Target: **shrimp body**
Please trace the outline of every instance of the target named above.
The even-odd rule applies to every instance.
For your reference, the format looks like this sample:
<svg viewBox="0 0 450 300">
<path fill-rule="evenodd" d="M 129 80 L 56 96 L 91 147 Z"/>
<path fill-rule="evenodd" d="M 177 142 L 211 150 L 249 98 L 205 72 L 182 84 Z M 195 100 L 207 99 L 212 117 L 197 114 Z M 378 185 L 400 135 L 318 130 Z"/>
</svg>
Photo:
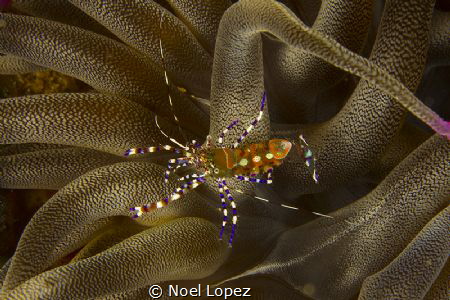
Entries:
<svg viewBox="0 0 450 300">
<path fill-rule="evenodd" d="M 274 167 L 281 165 L 283 160 L 288 154 L 292 147 L 292 143 L 287 140 L 281 139 L 273 139 L 266 142 L 251 144 L 238 148 L 233 149 L 227 148 L 214 148 L 210 150 L 208 160 L 210 165 L 215 165 L 215 171 L 210 173 L 217 177 L 230 177 L 242 175 L 247 176 L 255 176 L 259 174 L 264 174 Z"/>
</svg>

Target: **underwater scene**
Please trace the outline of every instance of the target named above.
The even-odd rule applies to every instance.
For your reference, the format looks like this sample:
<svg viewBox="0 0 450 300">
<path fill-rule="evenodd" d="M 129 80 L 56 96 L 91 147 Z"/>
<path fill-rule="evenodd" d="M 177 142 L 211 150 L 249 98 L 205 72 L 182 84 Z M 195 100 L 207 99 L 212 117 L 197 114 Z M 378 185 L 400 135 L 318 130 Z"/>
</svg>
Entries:
<svg viewBox="0 0 450 300">
<path fill-rule="evenodd" d="M 446 0 L 6 0 L 0 0 L 0 299 L 344 299 L 449 299 L 450 269 L 450 2 Z"/>
</svg>

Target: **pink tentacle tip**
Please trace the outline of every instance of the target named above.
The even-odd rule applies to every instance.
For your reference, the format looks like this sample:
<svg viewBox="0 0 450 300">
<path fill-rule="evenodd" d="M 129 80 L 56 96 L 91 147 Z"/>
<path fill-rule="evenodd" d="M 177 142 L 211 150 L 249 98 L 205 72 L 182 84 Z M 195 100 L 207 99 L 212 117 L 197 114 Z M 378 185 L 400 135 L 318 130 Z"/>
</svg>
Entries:
<svg viewBox="0 0 450 300">
<path fill-rule="evenodd" d="M 437 132 L 444 136 L 449 140 L 450 140 L 450 121 L 444 121 L 444 119 L 441 123 L 441 127 L 443 128 L 443 132 Z"/>
</svg>

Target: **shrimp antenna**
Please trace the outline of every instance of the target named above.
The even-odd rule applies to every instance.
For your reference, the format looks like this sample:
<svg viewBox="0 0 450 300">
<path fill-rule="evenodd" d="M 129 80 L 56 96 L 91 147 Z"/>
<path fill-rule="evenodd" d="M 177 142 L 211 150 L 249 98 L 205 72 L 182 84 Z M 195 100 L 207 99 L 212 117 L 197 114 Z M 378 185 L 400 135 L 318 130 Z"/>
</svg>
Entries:
<svg viewBox="0 0 450 300">
<path fill-rule="evenodd" d="M 171 137 L 163 131 L 159 124 L 157 119 L 157 115 L 155 115 L 155 122 L 157 126 L 157 127 L 162 134 L 172 142 L 180 147 L 185 150 L 189 150 L 189 147 L 185 146 L 177 141 L 176 139 Z"/>
<path fill-rule="evenodd" d="M 186 143 L 187 143 L 188 140 L 180 125 L 179 120 L 176 115 L 174 111 L 173 103 L 172 98 L 170 92 L 170 83 L 167 72 L 166 67 L 164 53 L 162 43 L 162 31 L 163 17 L 164 13 L 161 11 L 160 21 L 159 32 L 159 45 L 164 75 L 165 82 L 170 106 L 171 112 L 174 118 L 175 123 L 176 123 L 180 133 Z M 176 142 L 177 145 L 181 146 L 179 142 Z M 158 127 L 162 133 L 162 131 L 159 125 L 158 126 Z M 176 139 L 170 138 L 171 142 L 172 141 Z M 164 132 L 163 134 L 167 137 L 167 136 Z"/>
<path fill-rule="evenodd" d="M 272 205 L 277 205 L 287 209 L 302 211 L 321 217 L 323 217 L 333 219 L 335 218 L 333 216 L 317 212 L 307 210 L 303 208 L 296 207 L 287 205 L 285 204 L 281 204 L 275 203 L 265 198 L 264 198 L 257 196 L 253 196 L 244 192 L 243 191 L 239 189 L 235 189 L 237 192 L 247 196 L 252 197 L 258 200 L 268 203 Z M 344 220 L 346 223 L 353 224 L 353 223 L 347 220 Z"/>
</svg>

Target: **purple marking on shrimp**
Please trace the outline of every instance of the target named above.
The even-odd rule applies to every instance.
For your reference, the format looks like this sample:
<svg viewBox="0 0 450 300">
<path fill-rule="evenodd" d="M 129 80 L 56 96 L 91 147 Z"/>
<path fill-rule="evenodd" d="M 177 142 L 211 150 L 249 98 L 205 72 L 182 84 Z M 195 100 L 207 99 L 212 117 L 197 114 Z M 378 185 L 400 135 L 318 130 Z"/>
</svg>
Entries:
<svg viewBox="0 0 450 300">
<path fill-rule="evenodd" d="M 231 246 L 235 232 L 236 226 L 236 224 L 232 224 L 232 226 L 229 242 L 229 246 Z"/>
<path fill-rule="evenodd" d="M 263 95 L 260 108 L 261 112 L 264 108 L 266 97 L 266 92 L 264 92 Z"/>
</svg>

